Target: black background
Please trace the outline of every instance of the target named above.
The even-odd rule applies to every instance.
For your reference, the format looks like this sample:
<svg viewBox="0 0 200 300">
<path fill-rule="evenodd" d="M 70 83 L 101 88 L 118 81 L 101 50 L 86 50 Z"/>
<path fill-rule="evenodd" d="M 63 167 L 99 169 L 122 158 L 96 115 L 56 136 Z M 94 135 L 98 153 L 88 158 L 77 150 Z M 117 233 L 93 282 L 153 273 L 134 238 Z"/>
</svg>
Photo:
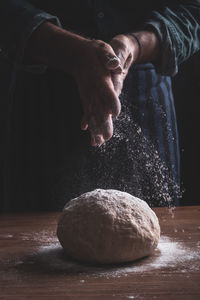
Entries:
<svg viewBox="0 0 200 300">
<path fill-rule="evenodd" d="M 199 166 L 199 140 L 200 136 L 199 132 L 200 112 L 199 106 L 200 102 L 200 51 L 187 61 L 180 65 L 178 74 L 173 79 L 173 86 L 175 101 L 179 133 L 181 154 L 181 175 L 182 189 L 184 190 L 183 197 L 181 201 L 181 205 L 200 205 L 200 197 L 199 193 L 200 189 Z"/>
</svg>

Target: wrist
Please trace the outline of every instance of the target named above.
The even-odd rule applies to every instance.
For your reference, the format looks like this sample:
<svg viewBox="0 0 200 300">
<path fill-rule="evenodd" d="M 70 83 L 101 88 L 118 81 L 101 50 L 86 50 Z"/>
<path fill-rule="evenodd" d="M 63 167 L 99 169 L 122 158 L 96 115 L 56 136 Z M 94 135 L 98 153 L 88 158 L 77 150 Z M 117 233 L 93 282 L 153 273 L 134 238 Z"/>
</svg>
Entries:
<svg viewBox="0 0 200 300">
<path fill-rule="evenodd" d="M 129 33 L 128 35 L 134 46 L 133 47 L 135 52 L 134 53 L 134 62 L 137 63 L 153 62 L 158 56 L 159 52 L 159 42 L 157 37 L 155 33 L 151 31 L 137 31 L 139 32 Z"/>
<path fill-rule="evenodd" d="M 133 61 L 134 63 L 138 63 L 140 59 L 140 57 L 142 53 L 142 48 L 139 38 L 133 33 L 129 33 L 125 35 L 128 36 L 130 45 L 131 50 L 132 48 L 132 53 Z"/>
<path fill-rule="evenodd" d="M 52 35 L 49 41 L 49 46 L 47 50 L 47 52 L 48 64 L 59 69 L 69 72 L 72 72 L 76 67 L 76 66 L 80 64 L 80 60 L 83 55 L 84 50 L 88 42 L 89 41 L 85 38 L 79 35 L 72 33 L 69 31 L 59 28 L 53 31 Z"/>
</svg>

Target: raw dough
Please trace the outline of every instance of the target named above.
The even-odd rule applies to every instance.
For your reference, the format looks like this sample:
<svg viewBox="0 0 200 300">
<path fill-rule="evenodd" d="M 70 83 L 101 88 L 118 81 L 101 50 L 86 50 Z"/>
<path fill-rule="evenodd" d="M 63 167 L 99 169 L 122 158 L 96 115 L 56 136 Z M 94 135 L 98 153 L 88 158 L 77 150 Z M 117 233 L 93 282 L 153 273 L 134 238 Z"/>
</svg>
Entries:
<svg viewBox="0 0 200 300">
<path fill-rule="evenodd" d="M 127 193 L 115 190 L 108 190 L 96 189 L 96 190 L 86 193 L 68 202 L 65 207 L 58 223 L 57 234 L 59 240 L 62 246 L 71 257 L 83 262 L 99 263 L 103 264 L 112 263 L 118 263 L 132 261 L 150 255 L 154 250 L 159 242 L 160 234 L 160 226 L 156 215 L 146 202 Z"/>
</svg>

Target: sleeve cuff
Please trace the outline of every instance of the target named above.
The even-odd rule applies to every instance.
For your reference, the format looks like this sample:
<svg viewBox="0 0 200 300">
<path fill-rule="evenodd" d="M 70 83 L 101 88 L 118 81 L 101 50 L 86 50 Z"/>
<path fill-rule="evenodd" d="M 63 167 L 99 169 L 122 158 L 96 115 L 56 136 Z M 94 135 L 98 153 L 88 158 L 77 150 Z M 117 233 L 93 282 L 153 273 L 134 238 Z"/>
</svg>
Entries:
<svg viewBox="0 0 200 300">
<path fill-rule="evenodd" d="M 159 40 L 160 46 L 160 55 L 159 57 L 154 63 L 155 68 L 157 72 L 163 75 L 171 76 L 175 76 L 177 74 L 178 70 L 178 63 L 176 53 L 176 49 L 173 45 L 168 29 L 166 26 L 164 30 L 162 30 L 163 25 L 164 27 L 165 25 L 158 21 L 152 20 L 151 20 L 146 23 L 146 29 L 153 30 L 157 36 Z"/>
</svg>

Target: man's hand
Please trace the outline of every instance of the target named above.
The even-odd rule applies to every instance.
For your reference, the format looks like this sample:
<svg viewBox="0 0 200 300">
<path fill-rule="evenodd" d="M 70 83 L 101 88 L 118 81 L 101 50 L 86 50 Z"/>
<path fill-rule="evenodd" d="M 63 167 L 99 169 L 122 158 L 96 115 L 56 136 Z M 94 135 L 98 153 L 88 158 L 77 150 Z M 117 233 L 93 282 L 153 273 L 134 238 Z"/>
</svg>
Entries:
<svg viewBox="0 0 200 300">
<path fill-rule="evenodd" d="M 60 69 L 73 75 L 78 85 L 84 113 L 81 126 L 83 130 L 89 129 L 91 136 L 91 145 L 95 146 L 100 145 L 111 138 L 113 133 L 113 126 L 112 117 L 116 117 L 120 114 L 121 105 L 118 97 L 122 89 L 124 80 L 132 63 L 136 60 L 139 49 L 137 41 L 130 35 L 118 35 L 111 40 L 110 44 L 96 40 L 89 40 L 83 37 L 68 31 L 48 22 L 45 22 L 37 28 L 28 41 L 25 53 L 25 59 L 33 59 L 34 61 L 43 63 L 55 68 Z M 154 33 L 150 32 L 138 32 L 138 38 L 140 39 L 143 51 L 139 62 L 150 61 L 155 58 L 158 42 Z"/>
<path fill-rule="evenodd" d="M 82 58 L 74 69 L 75 77 L 79 87 L 79 90 L 83 105 L 84 113 L 82 124 L 82 129 L 89 129 L 91 134 L 91 143 L 93 146 L 100 145 L 105 141 L 111 139 L 113 132 L 112 116 L 116 117 L 120 112 L 120 104 L 118 96 L 120 95 L 122 90 L 124 81 L 133 62 L 140 63 L 154 60 L 157 56 L 159 48 L 158 40 L 155 34 L 150 31 L 141 31 L 133 35 L 129 34 L 121 34 L 114 37 L 109 44 L 102 41 L 87 41 L 85 45 L 82 49 Z"/>
<path fill-rule="evenodd" d="M 139 48 L 137 41 L 131 36 L 127 35 L 118 35 L 111 40 L 110 45 L 102 41 L 94 40 L 85 42 L 85 47 L 82 48 L 82 55 L 74 69 L 74 73 L 78 86 L 84 110 L 84 114 L 82 122 L 82 129 L 84 130 L 89 129 L 91 134 L 91 143 L 93 146 L 100 145 L 105 141 L 110 139 L 113 134 L 112 116 L 117 117 L 120 111 L 120 103 L 118 97 L 120 95 L 123 85 L 124 80 L 132 63 L 138 58 Z"/>
<path fill-rule="evenodd" d="M 123 86 L 124 79 L 125 79 L 128 73 L 129 69 L 133 62 L 135 62 L 138 57 L 139 51 L 139 46 L 136 40 L 130 35 L 125 35 L 121 34 L 116 36 L 111 40 L 110 44 L 112 47 L 115 53 L 120 60 L 120 65 L 121 69 L 117 68 L 112 70 L 112 79 L 116 93 L 119 96 L 122 90 Z"/>
<path fill-rule="evenodd" d="M 116 117 L 119 115 L 121 107 L 119 99 L 114 87 L 111 75 L 111 70 L 120 69 L 120 62 L 110 45 L 102 41 L 94 40 L 87 40 L 82 43 L 80 56 L 77 59 L 77 61 L 73 68 L 73 74 L 76 80 L 79 90 L 84 112 L 81 127 L 84 130 L 89 129 L 91 136 L 91 146 L 99 146 L 112 137 L 113 133 L 113 126 L 112 117 Z"/>
<path fill-rule="evenodd" d="M 100 145 L 105 141 L 111 138 L 113 131 L 112 117 L 118 116 L 121 108 L 120 102 L 112 81 L 110 70 L 115 69 L 119 67 L 119 60 L 110 45 L 102 41 L 94 40 L 90 40 L 61 28 L 58 27 L 48 22 L 44 22 L 32 35 L 27 44 L 26 53 L 26 59 L 30 58 L 37 62 L 40 62 L 64 71 L 73 75 L 77 83 L 84 112 L 81 127 L 84 130 L 88 129 L 91 134 L 91 144 L 94 146 Z M 65 101 L 71 101 L 69 98 Z"/>
<path fill-rule="evenodd" d="M 123 87 L 123 83 L 128 73 L 130 66 L 134 63 L 140 64 L 138 63 L 152 62 L 156 61 L 159 57 L 159 42 L 157 37 L 155 33 L 151 31 L 139 31 L 132 34 L 121 34 L 116 36 L 110 41 L 110 45 L 111 45 L 115 53 L 120 60 L 121 72 L 119 72 L 119 68 L 113 69 L 112 72 L 112 78 L 116 93 L 119 96 Z"/>
</svg>

